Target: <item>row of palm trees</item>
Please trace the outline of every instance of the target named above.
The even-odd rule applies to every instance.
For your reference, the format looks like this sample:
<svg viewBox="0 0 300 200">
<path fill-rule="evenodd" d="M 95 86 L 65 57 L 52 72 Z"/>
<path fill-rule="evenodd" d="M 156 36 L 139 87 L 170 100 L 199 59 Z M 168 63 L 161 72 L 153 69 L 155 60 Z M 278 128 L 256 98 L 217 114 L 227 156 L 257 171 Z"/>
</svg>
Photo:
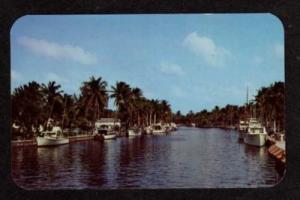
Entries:
<svg viewBox="0 0 300 200">
<path fill-rule="evenodd" d="M 221 109 L 216 105 L 210 112 L 205 109 L 199 112 L 195 113 L 191 111 L 185 115 L 182 115 L 179 110 L 173 117 L 174 121 L 177 123 L 188 124 L 195 123 L 199 127 L 224 127 L 237 126 L 240 120 L 244 120 L 250 117 L 254 117 L 259 118 L 262 123 L 266 126 L 269 132 L 283 131 L 285 128 L 284 95 L 284 82 L 275 82 L 267 87 L 263 87 L 258 90 L 253 100 L 250 101 L 241 106 L 231 105 L 227 105 Z"/>
<path fill-rule="evenodd" d="M 41 123 L 45 126 L 48 119 L 52 118 L 64 128 L 71 128 L 78 127 L 87 131 L 91 131 L 96 120 L 103 117 L 113 117 L 121 119 L 122 124 L 124 128 L 128 128 L 133 125 L 144 126 L 161 121 L 168 122 L 172 121 L 172 114 L 170 105 L 166 100 L 148 99 L 144 97 L 141 89 L 137 87 L 132 87 L 128 84 L 124 82 L 117 82 L 115 85 L 108 88 L 107 82 L 100 77 L 96 78 L 93 75 L 89 80 L 82 83 L 79 95 L 70 95 L 61 90 L 61 86 L 54 81 L 51 81 L 47 84 L 40 84 L 34 81 L 30 82 L 19 87 L 14 90 L 11 96 L 12 102 L 12 119 L 23 127 L 28 132 L 34 127 L 38 127 Z M 109 98 L 113 98 L 118 111 L 113 111 L 108 109 L 108 104 Z"/>
</svg>

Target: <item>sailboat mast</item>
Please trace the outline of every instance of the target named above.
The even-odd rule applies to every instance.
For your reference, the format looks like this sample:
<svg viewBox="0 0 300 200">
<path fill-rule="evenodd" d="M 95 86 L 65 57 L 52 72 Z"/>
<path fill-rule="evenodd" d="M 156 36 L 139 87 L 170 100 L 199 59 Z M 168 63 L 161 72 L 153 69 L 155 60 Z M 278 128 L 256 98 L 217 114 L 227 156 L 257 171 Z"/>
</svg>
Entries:
<svg viewBox="0 0 300 200">
<path fill-rule="evenodd" d="M 62 129 L 63 130 L 64 123 L 64 119 L 66 111 L 67 99 L 67 98 L 66 96 L 65 102 L 63 115 L 62 120 L 62 125 L 61 123 Z"/>
<path fill-rule="evenodd" d="M 248 87 L 247 85 L 246 96 L 246 105 L 248 105 Z"/>
<path fill-rule="evenodd" d="M 246 113 L 245 111 L 245 116 L 244 116 L 246 120 L 249 116 L 247 115 L 249 115 L 248 104 L 248 87 L 247 85 L 246 92 L 246 98 L 245 109 Z"/>
</svg>

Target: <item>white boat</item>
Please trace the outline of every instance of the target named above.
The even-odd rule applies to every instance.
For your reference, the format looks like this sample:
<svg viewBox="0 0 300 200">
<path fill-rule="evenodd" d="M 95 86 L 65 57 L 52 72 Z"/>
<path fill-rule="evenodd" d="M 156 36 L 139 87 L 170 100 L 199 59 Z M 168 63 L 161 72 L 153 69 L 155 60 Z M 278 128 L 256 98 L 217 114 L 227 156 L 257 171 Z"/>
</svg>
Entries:
<svg viewBox="0 0 300 200">
<path fill-rule="evenodd" d="M 265 127 L 261 125 L 261 123 L 255 118 L 250 118 L 248 127 L 247 131 L 244 135 L 244 142 L 247 144 L 255 146 L 260 146 L 258 147 L 264 146 L 266 142 L 266 138 L 267 134 Z"/>
<path fill-rule="evenodd" d="M 177 125 L 173 122 L 170 123 L 170 124 L 172 131 L 176 131 L 177 129 Z"/>
<path fill-rule="evenodd" d="M 241 141 L 244 137 L 244 135 L 247 131 L 248 126 L 248 122 L 243 120 L 240 120 L 239 127 L 239 139 L 241 139 Z"/>
<path fill-rule="evenodd" d="M 115 139 L 117 135 L 116 134 L 117 130 L 119 130 L 121 123 L 119 119 L 111 118 L 101 118 L 95 122 L 95 125 L 94 136 L 99 136 L 99 134 L 102 135 L 104 140 Z M 97 137 L 95 138 L 99 138 L 101 137 Z"/>
<path fill-rule="evenodd" d="M 101 137 L 98 136 L 102 136 L 104 140 L 115 139 L 116 137 L 116 132 L 107 128 L 108 127 L 102 127 L 100 128 L 95 130 L 94 132 L 94 136 L 95 140 L 97 137 L 97 139 Z"/>
<path fill-rule="evenodd" d="M 128 130 L 128 136 L 131 137 L 140 136 L 142 133 L 140 128 L 131 128 L 129 129 Z"/>
<path fill-rule="evenodd" d="M 152 126 L 147 126 L 145 129 L 146 134 L 152 134 L 153 131 Z"/>
<path fill-rule="evenodd" d="M 165 128 L 160 124 L 154 124 L 156 125 L 152 125 L 152 134 L 157 135 L 165 134 L 166 132 Z"/>
<path fill-rule="evenodd" d="M 116 134 L 114 133 L 107 133 L 109 134 L 104 135 L 106 134 L 103 135 L 104 139 L 104 140 L 115 139 L 116 138 Z"/>
<path fill-rule="evenodd" d="M 58 145 L 67 144 L 69 143 L 69 138 L 64 137 L 62 133 L 62 131 L 60 127 L 53 127 L 51 131 L 43 131 L 41 136 L 36 137 L 37 146 L 54 146 Z"/>
</svg>

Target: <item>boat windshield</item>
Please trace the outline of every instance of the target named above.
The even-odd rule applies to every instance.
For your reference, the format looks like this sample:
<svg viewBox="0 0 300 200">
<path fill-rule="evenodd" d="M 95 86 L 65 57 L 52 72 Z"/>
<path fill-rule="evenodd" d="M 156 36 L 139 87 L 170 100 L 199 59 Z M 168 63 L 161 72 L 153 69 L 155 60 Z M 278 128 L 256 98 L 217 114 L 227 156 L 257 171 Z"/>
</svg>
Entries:
<svg viewBox="0 0 300 200">
<path fill-rule="evenodd" d="M 55 137 L 56 135 L 56 133 L 54 132 L 47 132 L 46 136 L 47 135 L 48 136 Z"/>
<path fill-rule="evenodd" d="M 264 129 L 262 128 L 250 128 L 250 131 L 253 133 L 263 133 L 264 131 Z"/>
</svg>

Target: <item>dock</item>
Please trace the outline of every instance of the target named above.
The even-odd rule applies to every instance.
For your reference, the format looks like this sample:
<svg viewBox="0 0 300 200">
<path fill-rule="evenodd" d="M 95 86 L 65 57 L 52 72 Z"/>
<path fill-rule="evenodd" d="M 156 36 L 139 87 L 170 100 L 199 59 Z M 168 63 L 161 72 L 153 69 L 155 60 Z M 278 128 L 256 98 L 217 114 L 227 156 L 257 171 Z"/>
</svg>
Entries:
<svg viewBox="0 0 300 200">
<path fill-rule="evenodd" d="M 11 146 L 14 147 L 19 147 L 32 146 L 36 146 L 37 144 L 35 139 L 31 139 L 27 140 L 15 140 L 11 141 Z"/>
<path fill-rule="evenodd" d="M 275 143 L 269 147 L 268 152 L 271 156 L 275 158 L 276 160 L 285 165 L 286 163 L 286 157 L 285 142 L 283 141 L 275 141 Z"/>
<path fill-rule="evenodd" d="M 11 141 L 11 146 L 14 147 L 20 147 L 33 146 L 37 146 L 36 139 L 29 139 L 27 140 L 15 140 Z M 88 134 L 84 134 L 84 135 L 71 136 L 67 137 L 69 138 L 69 142 L 71 143 L 79 141 L 90 140 L 94 139 L 93 138 L 93 135 Z"/>
</svg>

